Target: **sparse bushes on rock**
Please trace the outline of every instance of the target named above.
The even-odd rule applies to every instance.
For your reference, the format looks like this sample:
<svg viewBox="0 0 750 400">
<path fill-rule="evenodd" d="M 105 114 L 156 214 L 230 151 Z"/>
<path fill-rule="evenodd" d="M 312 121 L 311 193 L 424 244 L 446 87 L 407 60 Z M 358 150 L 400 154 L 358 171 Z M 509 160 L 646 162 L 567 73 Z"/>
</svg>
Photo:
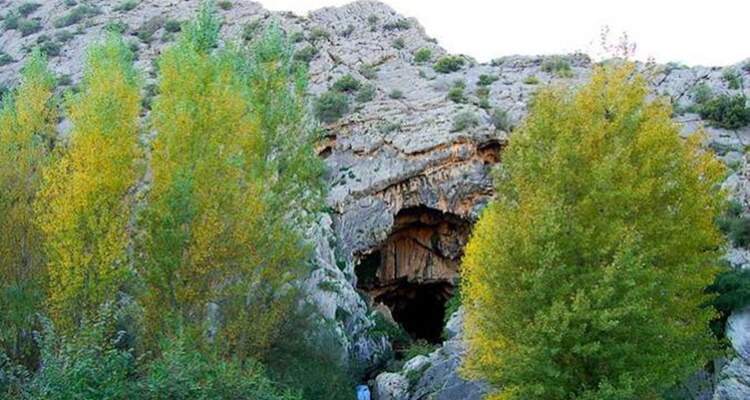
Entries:
<svg viewBox="0 0 750 400">
<path fill-rule="evenodd" d="M 15 61 L 12 56 L 11 56 L 7 53 L 3 51 L 0 51 L 0 66 L 2 66 L 15 62 Z"/>
<path fill-rule="evenodd" d="M 401 99 L 404 97 L 403 91 L 402 91 L 399 89 L 393 89 L 388 93 L 389 98 L 396 100 Z"/>
<path fill-rule="evenodd" d="M 41 24 L 38 20 L 30 19 L 19 19 L 17 29 L 21 34 L 23 36 L 27 36 L 39 32 L 42 28 Z"/>
<path fill-rule="evenodd" d="M 377 77 L 378 68 L 372 65 L 368 64 L 364 64 L 359 67 L 358 71 L 361 75 L 367 79 L 376 79 Z"/>
<path fill-rule="evenodd" d="M 415 52 L 414 57 L 414 62 L 419 63 L 424 63 L 430 61 L 432 57 L 432 53 L 431 49 L 427 48 L 421 48 Z"/>
<path fill-rule="evenodd" d="M 318 50 L 312 45 L 308 45 L 297 50 L 294 54 L 294 59 L 301 62 L 308 63 L 313 60 L 316 55 L 318 54 Z"/>
<path fill-rule="evenodd" d="M 513 126 L 510 118 L 508 114 L 505 110 L 498 108 L 494 108 L 490 116 L 491 120 L 494 127 L 498 130 L 502 131 L 509 132 L 513 130 Z"/>
<path fill-rule="evenodd" d="M 392 21 L 387 23 L 383 25 L 383 29 L 386 31 L 399 30 L 403 30 L 408 29 L 411 27 L 411 23 L 406 19 L 397 19 L 399 20 Z"/>
<path fill-rule="evenodd" d="M 541 66 L 542 71 L 552 74 L 558 77 L 565 78 L 572 77 L 573 74 L 571 66 L 569 62 L 566 58 L 559 56 L 553 56 L 545 59 Z"/>
<path fill-rule="evenodd" d="M 461 69 L 465 63 L 465 59 L 460 56 L 451 55 L 447 55 L 442 57 L 435 63 L 433 68 L 437 72 L 442 73 L 446 73 L 455 72 Z"/>
<path fill-rule="evenodd" d="M 233 8 L 233 2 L 229 0 L 221 0 L 217 2 L 218 7 L 222 9 L 223 10 L 229 10 Z"/>
<path fill-rule="evenodd" d="M 56 19 L 53 24 L 55 28 L 61 28 L 70 26 L 78 23 L 82 21 L 86 18 L 92 16 L 98 15 L 100 13 L 99 9 L 91 5 L 85 4 L 80 5 L 76 6 L 70 10 L 64 15 Z"/>
<path fill-rule="evenodd" d="M 165 21 L 164 26 L 165 31 L 172 33 L 176 33 L 180 31 L 182 23 L 180 21 L 173 19 L 169 19 Z"/>
<path fill-rule="evenodd" d="M 350 74 L 346 74 L 337 80 L 333 85 L 333 89 L 341 92 L 345 92 L 349 93 L 357 91 L 360 87 L 361 83 Z"/>
<path fill-rule="evenodd" d="M 750 217 L 744 215 L 742 206 L 736 202 L 730 202 L 725 212 L 717 220 L 717 225 L 727 236 L 734 246 L 741 247 L 748 247 L 750 244 Z"/>
<path fill-rule="evenodd" d="M 118 11 L 126 12 L 131 11 L 137 7 L 139 3 L 139 0 L 124 0 L 113 10 Z"/>
<path fill-rule="evenodd" d="M 462 111 L 455 116 L 452 124 L 451 131 L 454 132 L 463 131 L 477 126 L 480 124 L 480 120 L 478 116 L 473 112 L 469 111 Z"/>
<path fill-rule="evenodd" d="M 736 90 L 741 88 L 742 84 L 742 78 L 738 71 L 733 68 L 728 68 L 723 71 L 722 75 L 722 79 L 726 82 L 729 88 Z"/>
<path fill-rule="evenodd" d="M 160 29 L 161 29 L 165 22 L 165 20 L 163 16 L 158 15 L 150 18 L 143 23 L 142 25 L 135 29 L 134 33 L 141 41 L 145 43 L 149 43 L 153 39 L 153 35 Z"/>
<path fill-rule="evenodd" d="M 349 110 L 349 99 L 347 95 L 336 91 L 329 91 L 320 95 L 316 100 L 314 104 L 314 113 L 319 120 L 325 123 L 331 123 L 336 121 L 345 115 Z"/>
<path fill-rule="evenodd" d="M 722 94 L 708 100 L 699 107 L 699 113 L 701 118 L 709 120 L 718 127 L 726 129 L 738 129 L 750 124 L 750 108 L 747 104 L 747 98 L 740 94 L 731 96 L 731 95 Z"/>
<path fill-rule="evenodd" d="M 523 81 L 524 84 L 531 85 L 536 85 L 540 83 L 539 79 L 534 75 L 528 75 Z"/>
<path fill-rule="evenodd" d="M 463 103 L 467 100 L 464 94 L 465 83 L 461 80 L 457 80 L 448 92 L 447 97 L 450 100 L 456 103 Z"/>
<path fill-rule="evenodd" d="M 376 92 L 374 85 L 370 84 L 365 84 L 360 87 L 356 94 L 355 99 L 357 102 L 362 103 L 368 102 L 374 99 Z"/>
<path fill-rule="evenodd" d="M 314 27 L 310 30 L 309 35 L 309 40 L 314 42 L 320 40 L 324 39 L 328 39 L 330 38 L 330 34 L 328 31 L 321 27 Z"/>
<path fill-rule="evenodd" d="M 488 86 L 490 85 L 499 79 L 496 75 L 492 75 L 482 74 L 479 77 L 478 82 L 477 84 L 481 86 Z"/>
<path fill-rule="evenodd" d="M 20 15 L 24 17 L 27 17 L 38 9 L 41 5 L 40 3 L 32 2 L 25 2 L 18 6 L 17 10 Z"/>
<path fill-rule="evenodd" d="M 405 45 L 405 41 L 403 38 L 399 37 L 392 42 L 392 44 L 395 49 L 399 49 L 399 50 L 404 48 L 406 44 Z"/>
</svg>

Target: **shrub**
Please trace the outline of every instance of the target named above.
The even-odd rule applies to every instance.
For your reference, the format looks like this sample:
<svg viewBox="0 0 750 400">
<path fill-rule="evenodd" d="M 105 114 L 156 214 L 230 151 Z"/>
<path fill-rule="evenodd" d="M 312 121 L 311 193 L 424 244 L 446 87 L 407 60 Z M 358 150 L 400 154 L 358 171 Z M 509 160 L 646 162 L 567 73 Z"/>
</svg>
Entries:
<svg viewBox="0 0 750 400">
<path fill-rule="evenodd" d="M 359 67 L 358 71 L 361 75 L 367 79 L 373 79 L 377 78 L 377 74 L 378 70 L 375 66 L 368 64 L 364 64 Z"/>
<path fill-rule="evenodd" d="M 382 314 L 375 312 L 371 317 L 374 324 L 370 331 L 370 334 L 375 337 L 387 337 L 394 347 L 401 348 L 405 348 L 411 341 L 411 339 L 404 329 L 399 325 L 386 319 Z"/>
<path fill-rule="evenodd" d="M 15 62 L 15 60 L 7 53 L 3 51 L 0 51 L 0 66 L 2 66 Z"/>
<path fill-rule="evenodd" d="M 314 104 L 314 113 L 319 120 L 325 123 L 331 123 L 336 121 L 349 112 L 349 99 L 345 94 L 334 91 L 328 91 L 317 98 Z"/>
<path fill-rule="evenodd" d="M 308 63 L 317 55 L 318 51 L 314 46 L 309 45 L 297 50 L 294 54 L 294 59 L 301 62 Z"/>
<path fill-rule="evenodd" d="M 153 35 L 164 25 L 165 21 L 164 17 L 160 16 L 154 16 L 145 21 L 142 25 L 135 30 L 134 33 L 141 41 L 145 43 L 149 43 L 153 39 Z"/>
<path fill-rule="evenodd" d="M 405 41 L 403 38 L 399 37 L 400 38 L 395 39 L 392 44 L 394 48 L 399 49 L 403 49 L 405 46 Z"/>
<path fill-rule="evenodd" d="M 658 398 L 667 387 L 698 370 L 718 353 L 718 343 L 707 327 L 715 313 L 699 307 L 711 298 L 703 292 L 713 279 L 722 250 L 722 239 L 714 224 L 725 196 L 715 189 L 724 178 L 724 166 L 709 152 L 702 151 L 700 136 L 684 140 L 670 116 L 669 103 L 649 100 L 647 79 L 637 75 L 635 65 L 627 64 L 617 67 L 597 67 L 588 84 L 580 88 L 551 88 L 538 91 L 526 120 L 503 153 L 503 168 L 497 171 L 495 185 L 500 193 L 484 210 L 472 233 L 461 267 L 468 351 L 464 366 L 467 372 L 489 380 L 508 399 L 635 399 Z M 566 161 L 556 168 L 548 168 L 549 157 Z"/>
<path fill-rule="evenodd" d="M 3 28 L 6 30 L 14 30 L 18 28 L 18 24 L 21 19 L 20 15 L 16 12 L 8 12 L 10 13 L 6 14 L 3 20 Z"/>
<path fill-rule="evenodd" d="M 434 351 L 438 347 L 422 339 L 419 339 L 410 344 L 403 352 L 404 359 L 408 360 L 420 355 L 426 356 Z"/>
<path fill-rule="evenodd" d="M 700 107 L 699 112 L 701 118 L 709 120 L 718 127 L 726 129 L 737 129 L 750 124 L 750 109 L 747 105 L 747 98 L 743 95 L 735 95 L 733 96 L 722 94 L 707 101 Z"/>
<path fill-rule="evenodd" d="M 42 28 L 41 24 L 38 20 L 24 19 L 19 20 L 17 30 L 21 32 L 22 36 L 27 36 L 39 32 Z"/>
<path fill-rule="evenodd" d="M 117 21 L 111 21 L 107 23 L 104 27 L 104 30 L 110 32 L 121 34 L 125 33 L 128 29 L 129 28 L 127 24 L 120 20 L 115 20 Z"/>
<path fill-rule="evenodd" d="M 414 61 L 417 63 L 424 63 L 430 61 L 432 57 L 432 53 L 431 49 L 427 48 L 421 48 L 415 52 L 414 57 Z"/>
<path fill-rule="evenodd" d="M 731 202 L 728 208 L 717 220 L 717 224 L 719 228 L 730 240 L 733 245 L 739 247 L 747 247 L 750 243 L 750 217 L 744 216 L 742 206 L 737 202 Z"/>
<path fill-rule="evenodd" d="M 161 342 L 161 356 L 146 367 L 145 376 L 137 385 L 139 397 L 147 400 L 168 399 L 180 400 L 201 399 L 252 399 L 285 400 L 302 400 L 298 396 L 280 391 L 274 383 L 268 379 L 262 367 L 253 360 L 242 361 L 237 359 L 227 360 L 197 351 L 192 343 L 181 336 Z"/>
<path fill-rule="evenodd" d="M 702 83 L 695 86 L 691 91 L 694 103 L 700 105 L 704 104 L 710 100 L 714 96 L 711 89 L 706 83 Z"/>
<path fill-rule="evenodd" d="M 26 2 L 18 6 L 17 10 L 18 14 L 24 17 L 28 16 L 37 10 L 41 5 L 40 3 L 32 2 Z"/>
<path fill-rule="evenodd" d="M 376 25 L 379 21 L 379 17 L 376 15 L 373 14 L 368 16 L 367 21 L 369 25 Z"/>
<path fill-rule="evenodd" d="M 457 114 L 454 118 L 453 124 L 451 130 L 453 132 L 463 131 L 477 126 L 480 124 L 480 120 L 478 116 L 474 113 L 470 111 L 464 111 Z"/>
<path fill-rule="evenodd" d="M 216 3 L 222 10 L 229 10 L 233 8 L 233 4 L 232 1 L 226 0 L 222 0 Z"/>
<path fill-rule="evenodd" d="M 56 40 L 60 43 L 66 43 L 74 38 L 74 34 L 68 30 L 58 30 L 55 34 L 54 36 Z"/>
<path fill-rule="evenodd" d="M 467 100 L 464 95 L 464 84 L 454 84 L 447 94 L 447 98 L 452 101 L 456 103 L 463 103 Z"/>
<path fill-rule="evenodd" d="M 539 79 L 534 75 L 528 75 L 523 81 L 524 84 L 531 85 L 536 85 L 540 83 Z"/>
<path fill-rule="evenodd" d="M 455 72 L 461 69 L 465 63 L 465 59 L 461 56 L 447 55 L 442 57 L 435 63 L 433 67 L 436 72 L 442 73 L 446 73 Z"/>
<path fill-rule="evenodd" d="M 712 325 L 714 331 L 718 337 L 724 337 L 724 328 L 727 319 L 732 312 L 741 310 L 750 305 L 750 270 L 736 269 L 730 268 L 716 275 L 713 283 L 706 288 L 707 293 L 717 295 L 706 305 L 714 307 L 719 313 L 719 316 Z"/>
<path fill-rule="evenodd" d="M 309 40 L 313 41 L 313 42 L 318 40 L 325 39 L 329 39 L 330 37 L 330 33 L 326 30 L 320 27 L 313 27 L 310 32 L 309 36 Z"/>
<path fill-rule="evenodd" d="M 489 86 L 500 78 L 495 75 L 492 75 L 482 74 L 479 77 L 478 82 L 477 84 L 481 86 Z"/>
<path fill-rule="evenodd" d="M 93 6 L 86 4 L 82 4 L 75 7 L 69 11 L 64 15 L 56 19 L 53 24 L 55 28 L 61 28 L 69 26 L 76 24 L 80 22 L 84 19 L 91 16 L 98 15 L 101 11 L 99 9 Z"/>
<path fill-rule="evenodd" d="M 494 108 L 491 114 L 491 121 L 494 127 L 498 130 L 507 132 L 511 132 L 513 129 L 512 123 L 508 114 L 505 110 L 498 108 Z"/>
<path fill-rule="evenodd" d="M 402 124 L 398 122 L 389 121 L 380 122 L 377 126 L 378 131 L 383 134 L 387 134 L 399 131 L 401 131 L 402 127 Z"/>
<path fill-rule="evenodd" d="M 43 53 L 50 57 L 54 57 L 59 55 L 61 50 L 61 45 L 48 36 L 46 35 L 40 35 L 36 41 L 37 45 Z"/>
<path fill-rule="evenodd" d="M 411 26 L 410 22 L 406 19 L 397 19 L 399 20 L 389 22 L 383 25 L 383 29 L 386 31 L 398 30 L 402 30 L 409 29 Z"/>
<path fill-rule="evenodd" d="M 180 31 L 182 23 L 180 21 L 173 19 L 169 19 L 165 21 L 164 25 L 164 29 L 168 32 L 172 33 L 176 33 Z"/>
<path fill-rule="evenodd" d="M 374 86 L 370 84 L 366 84 L 361 86 L 356 95 L 355 100 L 360 103 L 364 103 L 373 100 L 376 94 L 376 90 Z"/>
<path fill-rule="evenodd" d="M 346 74 L 339 78 L 333 85 L 333 89 L 340 92 L 345 92 L 350 93 L 356 91 L 361 87 L 361 83 L 350 74 Z"/>
<path fill-rule="evenodd" d="M 113 10 L 117 11 L 121 11 L 125 12 L 130 11 L 134 9 L 138 6 L 139 2 L 138 0 L 124 0 Z"/>
<path fill-rule="evenodd" d="M 554 57 L 549 57 L 544 60 L 541 66 L 542 71 L 552 74 L 556 75 L 558 77 L 572 77 L 573 74 L 571 66 L 569 62 L 566 58 L 559 56 L 552 56 Z"/>
<path fill-rule="evenodd" d="M 254 39 L 262 27 L 262 20 L 256 20 L 246 24 L 243 28 L 242 37 L 245 41 L 250 41 Z"/>
<path fill-rule="evenodd" d="M 738 71 L 733 68 L 728 68 L 723 71 L 722 75 L 722 79 L 727 83 L 730 89 L 740 89 L 742 84 L 742 78 Z"/>
<path fill-rule="evenodd" d="M 389 92 L 389 98 L 394 99 L 402 99 L 404 96 L 403 92 L 401 90 L 397 89 L 394 89 Z"/>
</svg>

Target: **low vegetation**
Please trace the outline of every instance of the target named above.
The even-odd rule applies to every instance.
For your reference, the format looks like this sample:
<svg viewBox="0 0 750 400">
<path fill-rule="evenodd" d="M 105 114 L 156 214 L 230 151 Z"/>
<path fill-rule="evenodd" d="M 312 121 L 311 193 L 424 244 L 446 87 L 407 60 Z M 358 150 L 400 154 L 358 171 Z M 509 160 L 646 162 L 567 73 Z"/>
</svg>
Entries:
<svg viewBox="0 0 750 400">
<path fill-rule="evenodd" d="M 465 65 L 465 60 L 462 56 L 447 55 L 442 57 L 435 63 L 433 67 L 436 72 L 443 73 L 448 73 L 455 72 L 459 70 Z"/>
</svg>

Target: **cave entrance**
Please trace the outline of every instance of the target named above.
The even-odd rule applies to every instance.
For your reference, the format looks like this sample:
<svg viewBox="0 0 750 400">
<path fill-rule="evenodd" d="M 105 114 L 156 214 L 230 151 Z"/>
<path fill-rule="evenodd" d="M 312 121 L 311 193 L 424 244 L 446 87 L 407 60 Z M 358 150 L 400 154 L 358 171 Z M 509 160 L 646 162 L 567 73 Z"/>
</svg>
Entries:
<svg viewBox="0 0 750 400">
<path fill-rule="evenodd" d="M 380 247 L 361 257 L 356 269 L 359 289 L 367 293 L 373 304 L 386 306 L 394 321 L 401 325 L 413 340 L 421 339 L 433 343 L 440 343 L 445 319 L 445 304 L 452 295 L 457 280 L 460 261 L 471 227 L 468 222 L 456 215 L 425 207 L 416 207 L 403 210 L 396 215 L 391 233 Z"/>
</svg>

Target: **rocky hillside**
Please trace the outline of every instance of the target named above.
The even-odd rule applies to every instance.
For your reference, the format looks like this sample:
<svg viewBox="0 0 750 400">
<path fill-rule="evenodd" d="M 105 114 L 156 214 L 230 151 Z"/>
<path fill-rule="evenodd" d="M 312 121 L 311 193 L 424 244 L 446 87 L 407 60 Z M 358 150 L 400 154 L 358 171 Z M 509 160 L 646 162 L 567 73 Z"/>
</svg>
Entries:
<svg viewBox="0 0 750 400">
<path fill-rule="evenodd" d="M 431 354 L 408 361 L 401 371 L 381 373 L 372 384 L 380 399 L 441 399 L 480 398 L 485 388 L 480 382 L 465 382 L 456 372 L 462 350 L 460 312 L 451 318 L 443 335 L 444 304 L 454 291 L 462 249 L 473 221 L 492 194 L 491 167 L 502 161 L 502 152 L 514 127 L 523 117 L 532 94 L 544 84 L 577 84 L 587 79 L 594 63 L 585 55 L 503 57 L 488 64 L 478 63 L 468 56 L 448 56 L 435 40 L 427 36 L 417 20 L 403 17 L 377 1 L 359 1 L 342 7 L 321 9 L 304 16 L 266 11 L 259 3 L 236 0 L 218 2 L 225 39 L 248 43 L 269 24 L 278 24 L 294 40 L 298 59 L 309 62 L 311 94 L 318 99 L 313 107 L 324 122 L 326 136 L 318 151 L 328 168 L 330 215 L 323 216 L 309 236 L 316 246 L 316 268 L 304 284 L 325 318 L 337 327 L 347 358 L 373 372 L 388 360 L 391 345 L 378 330 L 379 319 L 396 319 L 413 336 L 436 342 L 448 337 L 444 345 Z M 174 39 L 182 22 L 195 14 L 199 0 L 58 0 L 35 3 L 16 0 L 0 0 L 0 87 L 12 85 L 26 56 L 35 45 L 45 50 L 62 85 L 74 89 L 80 77 L 85 47 L 109 29 L 126 34 L 145 78 L 146 96 L 154 96 L 154 59 Z M 746 209 L 749 204 L 745 147 L 750 144 L 750 127 L 727 122 L 706 110 L 705 104 L 710 96 L 750 94 L 750 63 L 722 67 L 689 67 L 678 65 L 644 65 L 654 95 L 667 97 L 675 106 L 675 118 L 687 136 L 702 127 L 708 134 L 706 145 L 714 149 L 732 170 L 725 185 Z M 730 318 L 730 336 L 739 356 L 727 363 L 707 389 L 697 391 L 695 398 L 736 399 L 750 398 L 750 310 Z M 743 268 L 750 263 L 750 252 L 733 248 L 727 257 L 736 268 Z M 59 127 L 62 134 L 68 127 L 64 120 Z"/>
</svg>

